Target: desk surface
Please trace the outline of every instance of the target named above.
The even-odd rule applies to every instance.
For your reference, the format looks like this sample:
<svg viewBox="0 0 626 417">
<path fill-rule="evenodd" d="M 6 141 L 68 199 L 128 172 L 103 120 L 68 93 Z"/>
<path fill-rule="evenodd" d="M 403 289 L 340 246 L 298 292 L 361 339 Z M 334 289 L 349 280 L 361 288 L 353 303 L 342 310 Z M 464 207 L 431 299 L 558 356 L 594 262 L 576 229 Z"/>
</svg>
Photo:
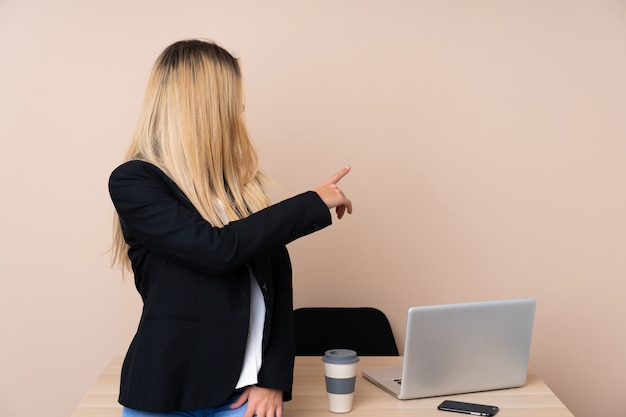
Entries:
<svg viewBox="0 0 626 417">
<path fill-rule="evenodd" d="M 411 416 L 453 417 L 463 415 L 436 410 L 437 405 L 444 399 L 487 404 L 499 406 L 500 410 L 496 417 L 574 417 L 539 377 L 530 374 L 524 387 L 510 389 L 415 400 L 398 400 L 363 378 L 358 370 L 353 410 L 346 416 L 350 417 Z M 323 365 L 320 357 L 297 357 L 296 361 L 292 401 L 285 403 L 285 417 L 325 417 L 338 415 L 328 411 L 327 398 L 325 390 Z M 71 417 L 121 417 L 121 407 L 117 402 L 119 379 L 122 357 L 116 356 L 110 362 Z M 402 357 L 361 357 L 358 368 L 382 366 L 400 366 Z"/>
</svg>

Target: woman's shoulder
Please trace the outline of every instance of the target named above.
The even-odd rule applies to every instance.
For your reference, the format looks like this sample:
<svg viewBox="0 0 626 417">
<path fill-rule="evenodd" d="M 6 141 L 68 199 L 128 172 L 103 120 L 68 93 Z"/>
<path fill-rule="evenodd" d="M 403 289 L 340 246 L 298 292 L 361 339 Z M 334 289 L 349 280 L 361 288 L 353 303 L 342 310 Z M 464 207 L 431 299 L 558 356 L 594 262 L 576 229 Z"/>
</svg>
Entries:
<svg viewBox="0 0 626 417">
<path fill-rule="evenodd" d="M 160 168 L 153 164 L 149 162 L 143 160 L 134 159 L 127 161 L 116 167 L 112 173 L 121 172 L 149 171 L 158 172 L 162 172 Z"/>
<path fill-rule="evenodd" d="M 121 164 L 112 171 L 111 177 L 125 176 L 130 175 L 134 176 L 141 175 L 146 175 L 166 176 L 164 172 L 160 168 L 153 164 L 149 162 L 135 159 L 136 160 L 130 160 Z"/>
<path fill-rule="evenodd" d="M 109 178 L 109 184 L 110 186 L 121 183 L 126 183 L 130 180 L 143 181 L 159 181 L 168 183 L 168 177 L 160 168 L 153 164 L 142 160 L 131 160 L 121 164 L 112 171 Z"/>
</svg>

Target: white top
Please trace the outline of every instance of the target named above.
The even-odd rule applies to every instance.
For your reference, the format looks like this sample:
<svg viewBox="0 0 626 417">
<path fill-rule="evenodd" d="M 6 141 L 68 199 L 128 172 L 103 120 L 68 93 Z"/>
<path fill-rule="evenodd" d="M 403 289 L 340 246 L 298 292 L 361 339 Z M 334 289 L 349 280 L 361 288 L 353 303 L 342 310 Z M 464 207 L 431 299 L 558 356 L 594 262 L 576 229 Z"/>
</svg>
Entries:
<svg viewBox="0 0 626 417">
<path fill-rule="evenodd" d="M 250 318 L 248 335 L 244 357 L 243 367 L 236 388 L 242 388 L 246 386 L 253 385 L 258 382 L 258 373 L 261 367 L 262 361 L 262 345 L 265 314 L 266 310 L 263 295 L 251 267 L 247 265 L 250 275 L 251 300 L 250 303 Z"/>
<path fill-rule="evenodd" d="M 266 309 L 263 294 L 250 265 L 246 265 L 249 271 L 251 295 L 250 302 L 250 315 L 248 335 L 245 349 L 243 365 L 239 380 L 236 385 L 236 389 L 241 388 L 258 383 L 258 373 L 260 370 L 262 362 L 262 347 L 264 324 Z M 223 223 L 227 224 L 229 221 L 223 205 L 221 201 L 217 200 L 220 211 L 219 216 Z"/>
</svg>

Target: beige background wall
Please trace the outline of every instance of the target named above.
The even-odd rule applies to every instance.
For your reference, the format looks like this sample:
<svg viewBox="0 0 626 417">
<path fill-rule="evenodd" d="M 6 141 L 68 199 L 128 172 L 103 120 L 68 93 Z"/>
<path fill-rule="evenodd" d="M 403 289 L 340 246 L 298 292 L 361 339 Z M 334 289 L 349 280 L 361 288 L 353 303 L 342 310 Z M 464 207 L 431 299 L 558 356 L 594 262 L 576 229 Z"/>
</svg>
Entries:
<svg viewBox="0 0 626 417">
<path fill-rule="evenodd" d="M 158 53 L 169 43 L 185 37 L 211 37 L 241 57 L 246 79 L 248 123 L 267 172 L 282 186 L 272 193 L 276 200 L 313 187 L 346 163 L 354 169 L 342 184 L 356 206 L 354 215 L 317 235 L 292 244 L 297 306 L 322 305 L 375 306 L 387 311 L 401 347 L 408 306 L 533 296 L 539 299 L 530 365 L 577 416 L 621 416 L 626 382 L 626 282 L 626 137 L 626 3 L 617 0 L 561 1 L 418 0 L 214 1 L 113 1 L 105 2 L 0 0 L 0 176 L 2 195 L 0 246 L 0 417 L 25 417 L 42 410 L 50 417 L 68 416 L 111 356 L 124 352 L 137 322 L 140 307 L 132 285 L 107 267 L 112 209 L 106 190 L 107 175 L 120 160 L 134 126 L 149 70 Z"/>
</svg>

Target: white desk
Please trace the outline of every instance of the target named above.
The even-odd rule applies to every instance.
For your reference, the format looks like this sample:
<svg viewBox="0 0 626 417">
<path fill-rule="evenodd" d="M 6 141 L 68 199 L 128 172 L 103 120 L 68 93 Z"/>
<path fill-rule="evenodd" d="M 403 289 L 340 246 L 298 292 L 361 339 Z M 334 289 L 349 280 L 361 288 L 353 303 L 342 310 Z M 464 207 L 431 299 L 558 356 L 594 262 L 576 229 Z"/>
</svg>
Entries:
<svg viewBox="0 0 626 417">
<path fill-rule="evenodd" d="M 501 409 L 496 417 L 574 417 L 539 377 L 531 374 L 524 387 L 510 389 L 415 400 L 398 400 L 363 378 L 358 369 L 353 411 L 345 417 L 427 417 L 453 417 L 463 415 L 439 411 L 435 407 L 445 399 L 496 405 Z M 285 417 L 326 417 L 339 415 L 328 411 L 327 398 L 325 390 L 323 365 L 320 357 L 297 357 L 294 373 L 293 401 L 285 403 Z M 71 417 L 121 417 L 121 407 L 117 402 L 122 356 L 113 358 Z M 358 368 L 381 366 L 400 366 L 402 357 L 361 357 Z"/>
</svg>

